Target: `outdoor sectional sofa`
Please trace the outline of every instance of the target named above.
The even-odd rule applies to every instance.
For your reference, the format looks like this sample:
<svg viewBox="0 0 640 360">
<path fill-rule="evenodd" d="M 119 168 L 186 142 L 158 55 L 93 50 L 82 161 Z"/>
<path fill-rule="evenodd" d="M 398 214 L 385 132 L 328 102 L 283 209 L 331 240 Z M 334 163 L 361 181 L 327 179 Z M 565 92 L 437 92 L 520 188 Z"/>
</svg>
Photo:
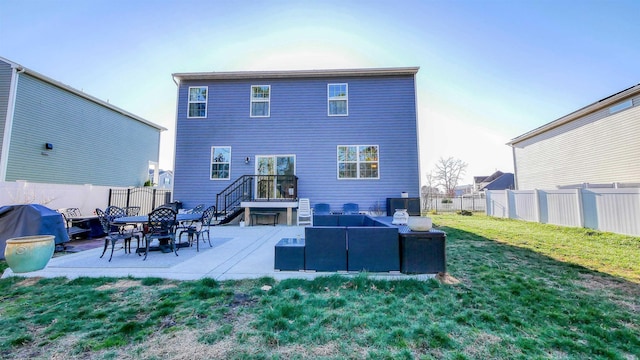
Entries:
<svg viewBox="0 0 640 360">
<path fill-rule="evenodd" d="M 400 253 L 398 235 L 398 228 L 391 226 L 366 215 L 314 215 L 313 226 L 305 228 L 305 269 L 319 271 L 362 271 L 379 272 L 400 271 Z"/>
</svg>

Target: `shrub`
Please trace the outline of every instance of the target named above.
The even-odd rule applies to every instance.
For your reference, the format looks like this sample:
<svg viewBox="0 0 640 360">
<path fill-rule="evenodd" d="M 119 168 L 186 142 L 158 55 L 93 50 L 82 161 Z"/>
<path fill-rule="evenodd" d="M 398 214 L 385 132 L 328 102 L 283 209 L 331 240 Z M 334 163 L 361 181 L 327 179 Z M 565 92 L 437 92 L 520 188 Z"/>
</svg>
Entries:
<svg viewBox="0 0 640 360">
<path fill-rule="evenodd" d="M 467 216 L 471 216 L 474 214 L 470 211 L 466 210 L 461 210 L 457 211 L 458 216 L 459 215 Z"/>
</svg>

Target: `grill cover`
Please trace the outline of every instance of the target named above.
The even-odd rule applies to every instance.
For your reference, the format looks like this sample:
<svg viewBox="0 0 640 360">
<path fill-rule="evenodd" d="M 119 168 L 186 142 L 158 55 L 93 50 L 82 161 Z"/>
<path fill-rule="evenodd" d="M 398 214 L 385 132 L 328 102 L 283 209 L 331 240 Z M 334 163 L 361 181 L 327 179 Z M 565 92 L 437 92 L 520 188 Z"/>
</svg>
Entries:
<svg viewBox="0 0 640 360">
<path fill-rule="evenodd" d="M 61 244 L 69 241 L 68 234 L 62 216 L 55 211 L 44 206 L 36 204 L 29 204 L 27 205 L 13 205 L 0 207 L 0 259 L 4 259 L 4 251 L 6 244 L 6 240 L 17 237 L 37 235 L 55 235 L 55 244 Z"/>
</svg>

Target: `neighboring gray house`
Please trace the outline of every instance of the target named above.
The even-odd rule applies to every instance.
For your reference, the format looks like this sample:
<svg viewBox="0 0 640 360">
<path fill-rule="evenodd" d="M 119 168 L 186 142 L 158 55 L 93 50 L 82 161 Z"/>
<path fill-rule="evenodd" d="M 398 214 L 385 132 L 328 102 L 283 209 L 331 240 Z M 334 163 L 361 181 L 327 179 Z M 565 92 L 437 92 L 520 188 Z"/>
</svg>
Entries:
<svg viewBox="0 0 640 360">
<path fill-rule="evenodd" d="M 153 184 L 158 188 L 167 189 L 171 189 L 173 186 L 173 171 L 169 170 L 164 170 L 160 169 L 159 171 L 150 169 L 149 172 L 149 181 Z M 157 177 L 155 176 L 157 171 Z"/>
<path fill-rule="evenodd" d="M 640 140 L 640 83 L 587 106 L 515 138 L 506 144 L 512 146 L 516 181 L 516 188 L 520 190 L 539 189 L 551 189 L 573 187 L 588 187 L 588 184 L 607 184 L 611 187 L 616 186 L 634 186 L 640 184 Z"/>
<path fill-rule="evenodd" d="M 173 185 L 173 171 L 169 170 L 160 170 L 159 177 L 159 179 L 157 185 L 159 188 L 168 189 L 172 189 Z"/>
<path fill-rule="evenodd" d="M 0 57 L 0 181 L 24 180 L 37 183 L 68 184 L 88 184 L 108 186 L 142 186 L 147 179 L 149 165 L 158 163 L 159 156 L 160 134 L 165 128 L 8 60 Z"/>
<path fill-rule="evenodd" d="M 500 171 L 495 171 L 492 175 L 488 176 L 474 176 L 474 185 L 473 183 L 474 192 L 489 190 L 503 190 L 507 189 L 514 190 L 515 188 L 514 177 L 514 173 L 504 173 Z"/>
</svg>

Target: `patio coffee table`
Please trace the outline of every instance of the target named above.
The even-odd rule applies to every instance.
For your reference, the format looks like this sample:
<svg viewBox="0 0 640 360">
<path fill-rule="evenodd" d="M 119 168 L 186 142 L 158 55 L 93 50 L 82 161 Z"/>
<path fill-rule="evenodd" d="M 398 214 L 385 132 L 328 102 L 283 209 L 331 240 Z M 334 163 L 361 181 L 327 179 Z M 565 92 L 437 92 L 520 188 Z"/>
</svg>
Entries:
<svg viewBox="0 0 640 360">
<path fill-rule="evenodd" d="M 274 270 L 290 270 L 297 271 L 305 269 L 305 242 L 304 238 L 282 238 L 275 246 L 275 253 Z"/>
</svg>

